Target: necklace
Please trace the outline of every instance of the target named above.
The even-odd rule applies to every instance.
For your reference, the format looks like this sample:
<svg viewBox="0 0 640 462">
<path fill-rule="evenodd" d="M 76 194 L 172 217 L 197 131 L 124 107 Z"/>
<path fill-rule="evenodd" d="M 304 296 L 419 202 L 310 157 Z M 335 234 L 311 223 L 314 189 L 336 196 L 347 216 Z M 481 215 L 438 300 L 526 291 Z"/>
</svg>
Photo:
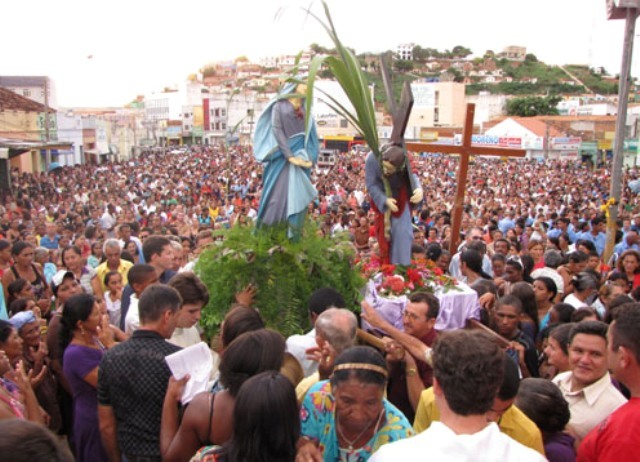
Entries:
<svg viewBox="0 0 640 462">
<path fill-rule="evenodd" d="M 372 427 L 373 421 L 360 433 L 353 440 L 349 440 L 344 434 L 341 428 L 339 421 L 336 418 L 336 424 L 339 434 L 342 438 L 348 445 L 348 451 L 353 453 L 354 449 L 354 444 Z M 376 422 L 376 425 L 374 429 L 374 434 L 375 434 L 383 416 L 384 412 L 384 407 L 383 407 Z"/>
</svg>

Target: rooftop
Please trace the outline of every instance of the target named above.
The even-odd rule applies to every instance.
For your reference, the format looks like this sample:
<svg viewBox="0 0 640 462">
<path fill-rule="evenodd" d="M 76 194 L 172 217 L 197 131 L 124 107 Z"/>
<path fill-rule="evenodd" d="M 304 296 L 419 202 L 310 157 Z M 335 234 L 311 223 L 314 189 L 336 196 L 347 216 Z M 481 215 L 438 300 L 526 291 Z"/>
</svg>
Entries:
<svg viewBox="0 0 640 462">
<path fill-rule="evenodd" d="M 9 110 L 29 112 L 45 112 L 45 105 L 19 95 L 8 89 L 0 87 L 0 111 L 5 110 Z M 49 108 L 49 112 L 55 112 L 55 109 Z"/>
<path fill-rule="evenodd" d="M 43 87 L 47 78 L 46 76 L 0 76 L 0 87 Z"/>
</svg>

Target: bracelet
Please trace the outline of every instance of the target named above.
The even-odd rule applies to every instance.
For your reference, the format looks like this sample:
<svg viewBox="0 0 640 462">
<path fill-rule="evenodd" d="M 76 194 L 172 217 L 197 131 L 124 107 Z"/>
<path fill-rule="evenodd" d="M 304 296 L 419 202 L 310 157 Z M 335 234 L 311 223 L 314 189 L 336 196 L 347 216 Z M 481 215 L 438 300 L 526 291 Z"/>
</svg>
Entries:
<svg viewBox="0 0 640 462">
<path fill-rule="evenodd" d="M 412 367 L 405 370 L 405 372 L 407 377 L 412 377 L 417 375 L 417 369 L 414 367 Z"/>
</svg>

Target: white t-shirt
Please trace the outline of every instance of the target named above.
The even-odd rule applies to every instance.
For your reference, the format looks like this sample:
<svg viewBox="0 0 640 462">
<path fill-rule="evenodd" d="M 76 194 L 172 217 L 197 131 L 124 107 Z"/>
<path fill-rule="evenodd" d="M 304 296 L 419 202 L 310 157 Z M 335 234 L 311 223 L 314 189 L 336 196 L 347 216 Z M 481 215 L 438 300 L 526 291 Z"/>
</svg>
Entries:
<svg viewBox="0 0 640 462">
<path fill-rule="evenodd" d="M 306 358 L 306 350 L 313 347 L 317 347 L 316 338 L 316 332 L 314 328 L 311 331 L 303 335 L 293 335 L 286 339 L 286 348 L 288 352 L 298 360 L 303 370 L 304 376 L 307 377 L 318 371 L 318 363 Z"/>
<path fill-rule="evenodd" d="M 416 436 L 382 446 L 368 461 L 373 462 L 426 460 L 456 462 L 502 462 L 507 461 L 530 462 L 541 462 L 546 460 L 541 454 L 517 442 L 501 432 L 496 423 L 491 423 L 481 431 L 471 435 L 458 435 L 441 422 L 434 421 L 428 429 Z"/>
<path fill-rule="evenodd" d="M 178 346 L 184 348 L 200 343 L 202 341 L 200 335 L 196 326 L 193 326 L 189 328 L 182 328 L 176 327 L 170 339 L 168 339 L 168 342 Z"/>
<path fill-rule="evenodd" d="M 138 304 L 139 300 L 135 294 L 132 294 L 130 298 L 130 304 L 125 319 L 125 333 L 131 334 L 140 327 L 140 322 Z"/>
</svg>

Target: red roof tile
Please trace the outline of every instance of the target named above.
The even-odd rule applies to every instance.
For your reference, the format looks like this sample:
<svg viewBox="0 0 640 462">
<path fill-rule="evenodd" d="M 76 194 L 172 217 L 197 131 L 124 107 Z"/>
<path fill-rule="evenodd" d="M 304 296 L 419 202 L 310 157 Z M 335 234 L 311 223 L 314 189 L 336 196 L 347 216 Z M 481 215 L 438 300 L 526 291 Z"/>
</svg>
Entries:
<svg viewBox="0 0 640 462">
<path fill-rule="evenodd" d="M 10 90 L 0 87 L 0 110 L 11 110 L 29 112 L 44 112 L 46 107 L 42 104 L 19 95 Z M 55 112 L 55 109 L 49 108 L 49 112 Z"/>
</svg>

